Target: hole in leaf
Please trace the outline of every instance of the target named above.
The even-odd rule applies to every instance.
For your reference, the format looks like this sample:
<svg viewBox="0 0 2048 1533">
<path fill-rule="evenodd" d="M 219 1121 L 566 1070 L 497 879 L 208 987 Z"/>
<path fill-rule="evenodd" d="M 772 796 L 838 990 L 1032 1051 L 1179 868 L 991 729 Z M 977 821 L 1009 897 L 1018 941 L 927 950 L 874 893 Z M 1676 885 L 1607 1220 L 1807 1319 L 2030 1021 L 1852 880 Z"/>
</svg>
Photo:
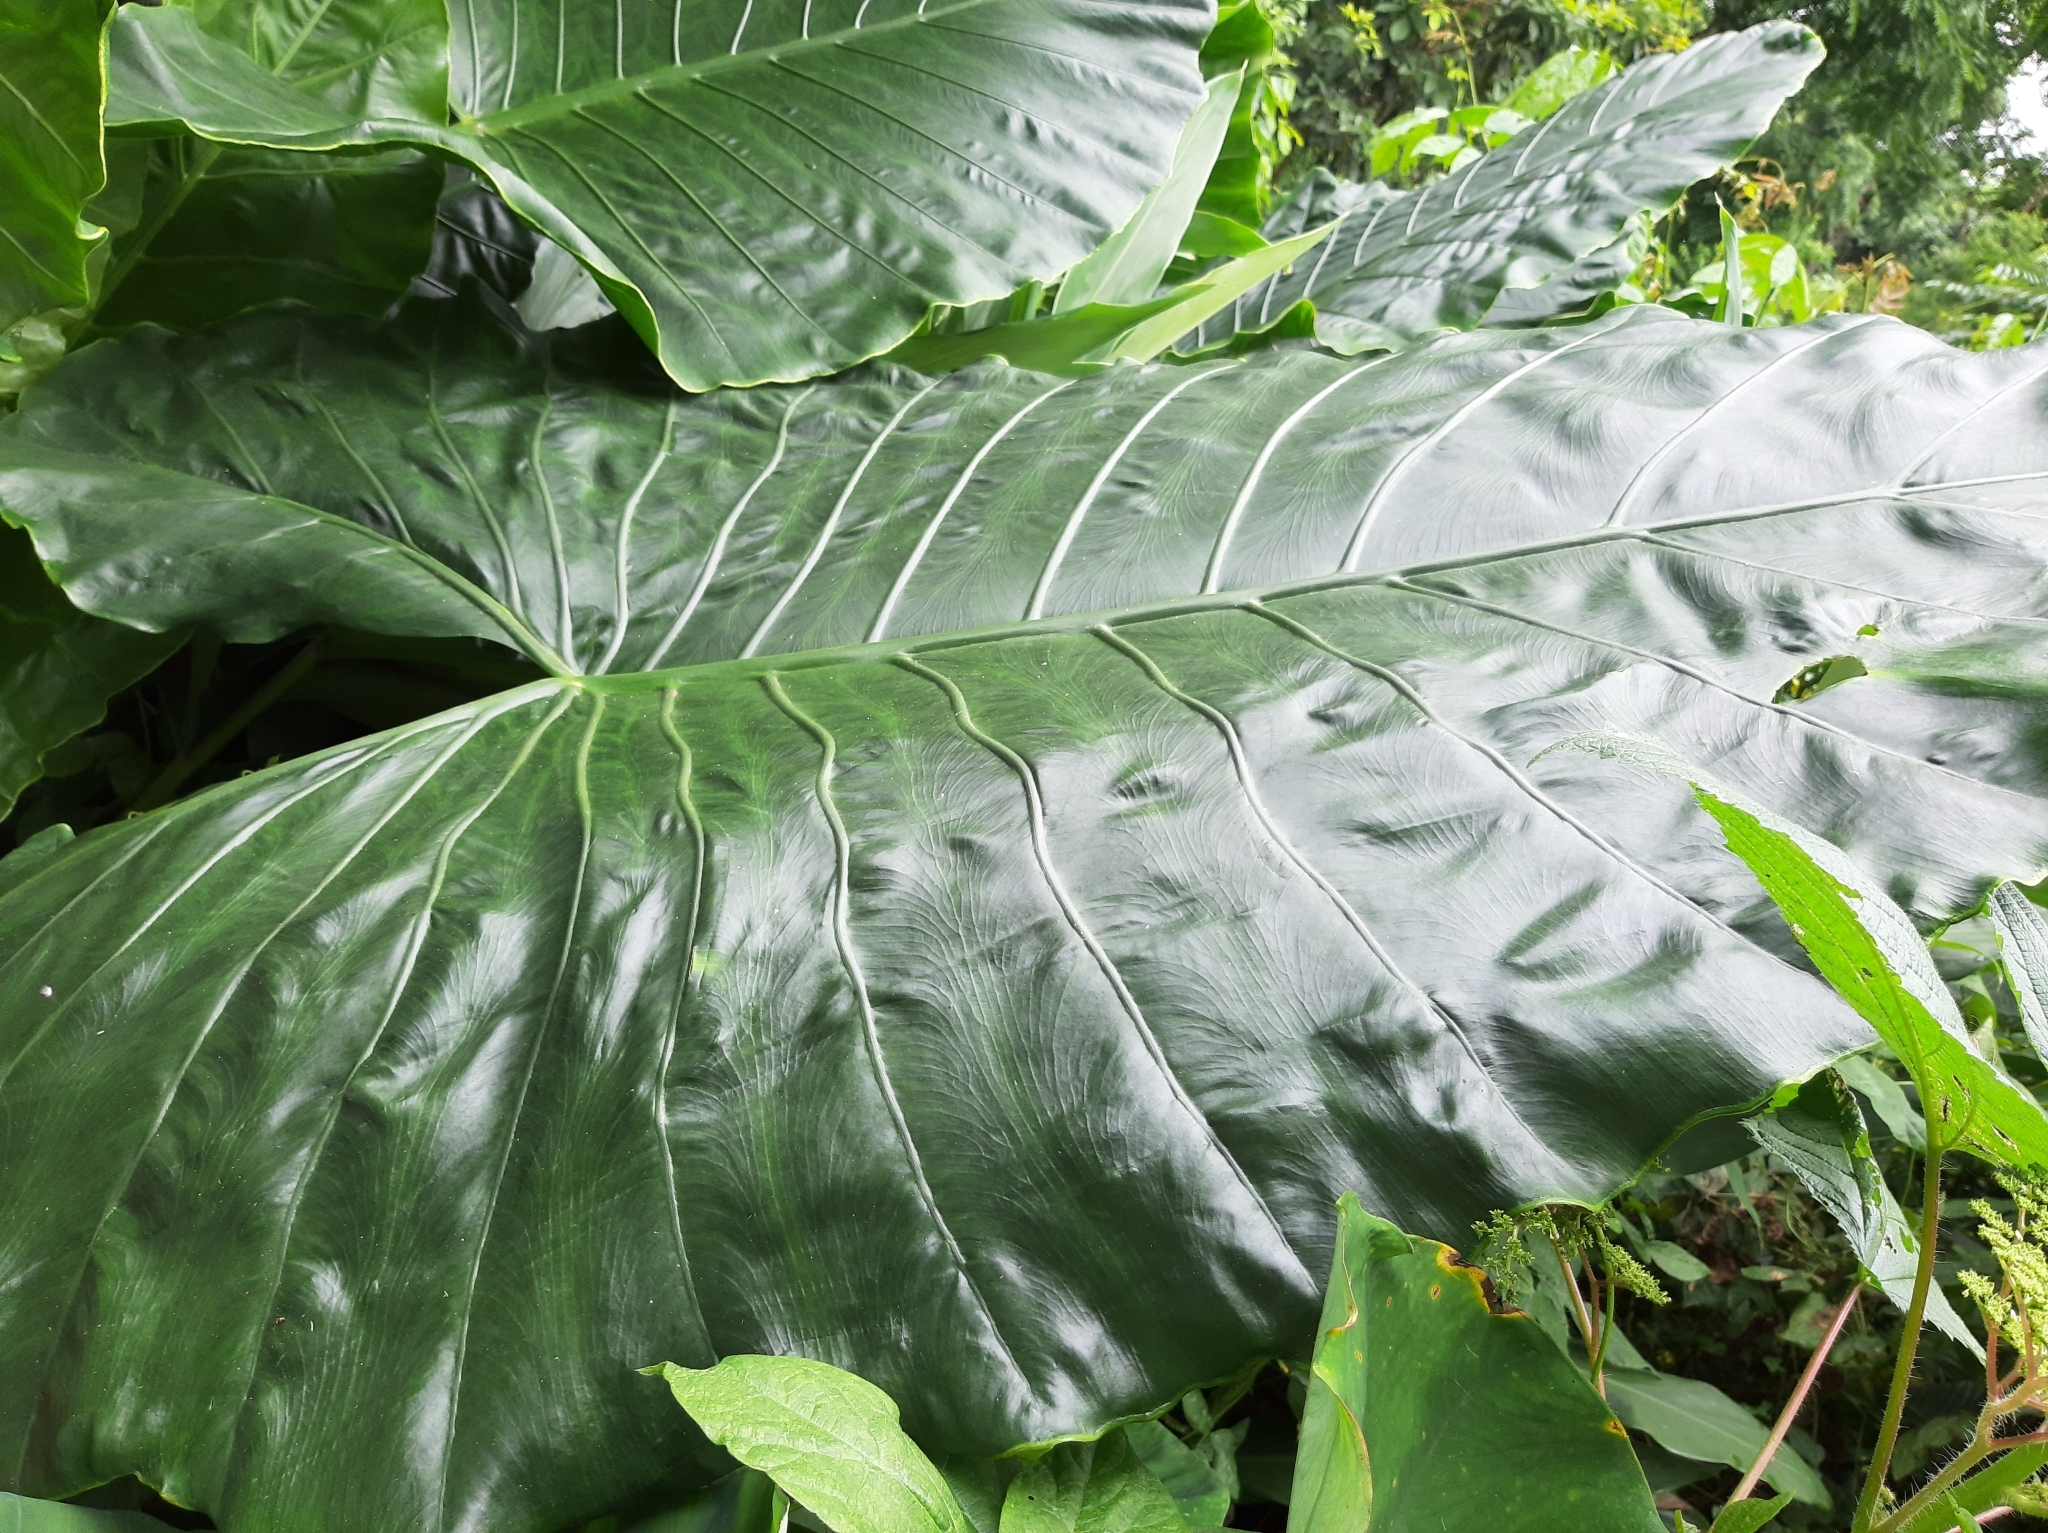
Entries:
<svg viewBox="0 0 2048 1533">
<path fill-rule="evenodd" d="M 1821 660 L 1803 669 L 1777 690 L 1772 699 L 1775 703 L 1804 701 L 1843 682 L 1869 674 L 1866 667 L 1858 657 L 1845 655 Z"/>
</svg>

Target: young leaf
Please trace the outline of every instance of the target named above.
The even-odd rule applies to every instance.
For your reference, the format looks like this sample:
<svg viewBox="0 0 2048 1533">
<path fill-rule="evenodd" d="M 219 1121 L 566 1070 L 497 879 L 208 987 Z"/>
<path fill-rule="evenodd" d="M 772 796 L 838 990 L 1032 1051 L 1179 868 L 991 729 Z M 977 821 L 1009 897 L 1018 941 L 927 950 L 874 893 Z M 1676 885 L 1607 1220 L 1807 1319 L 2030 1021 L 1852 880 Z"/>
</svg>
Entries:
<svg viewBox="0 0 2048 1533">
<path fill-rule="evenodd" d="M 642 1371 L 666 1379 L 678 1402 L 706 1434 L 745 1465 L 761 1471 L 836 1533 L 973 1533 L 941 1473 L 901 1429 L 898 1407 L 887 1394 L 857 1376 L 807 1358 L 739 1355 L 727 1357 L 708 1369 L 688 1369 L 669 1362 Z"/>
<path fill-rule="evenodd" d="M 1788 1492 L 1767 1500 L 1754 1497 L 1728 1504 L 1713 1522 L 1709 1533 L 1755 1533 L 1773 1523 L 1794 1498 Z M 1780 1457 L 1789 1451 L 1781 1449 Z"/>
<path fill-rule="evenodd" d="M 2011 882 L 2000 882 L 1989 895 L 1989 911 L 1998 936 L 2004 970 L 2018 1006 L 2024 1031 L 2037 1056 L 2048 1061 L 2048 921 L 2022 888 Z"/>
<path fill-rule="evenodd" d="M 1186 1533 L 1189 1525 L 1176 1501 L 1136 1453 L 1120 1429 L 1092 1442 L 1061 1443 L 1025 1465 L 1011 1482 L 1002 1506 L 1000 1533 Z"/>
<path fill-rule="evenodd" d="M 1334 223 L 1270 245 L 1208 271 L 1197 282 L 1175 292 L 1183 301 L 1140 321 L 1107 348 L 1109 358 L 1150 361 L 1182 338 L 1198 330 L 1203 322 L 1276 273 L 1287 269 L 1330 236 Z"/>
<path fill-rule="evenodd" d="M 911 335 L 934 303 L 971 304 L 1065 272 L 1123 223 L 1167 172 L 1178 132 L 1204 93 L 1195 52 L 1214 15 L 1207 0 L 968 0 L 929 11 L 907 0 L 836 9 L 829 24 L 809 6 L 722 3 L 684 24 L 669 0 L 563 10 L 561 27 L 522 26 L 522 0 L 474 0 L 453 9 L 449 114 L 367 116 L 295 97 L 173 7 L 124 6 L 110 27 L 110 126 L 147 133 L 179 126 L 210 139 L 306 151 L 407 143 L 471 163 L 525 219 L 574 255 L 685 388 L 809 378 L 884 352 Z"/>
<path fill-rule="evenodd" d="M 1140 303 L 1129 305 L 1091 304 L 1065 313 L 963 331 L 915 336 L 896 347 L 884 360 L 930 375 L 952 372 L 984 359 L 999 357 L 1016 367 L 1060 375 L 1083 376 L 1100 369 L 1102 361 L 1091 361 L 1151 316 L 1180 310 L 1206 289 L 1199 283 Z"/>
<path fill-rule="evenodd" d="M 100 59 L 100 7 L 96 0 L 0 0 L 0 363 L 10 359 L 9 332 L 22 321 L 54 311 L 83 307 L 89 299 L 88 264 L 107 231 L 84 220 L 85 207 L 106 180 L 100 144 L 100 111 L 104 87 Z"/>
<path fill-rule="evenodd" d="M 1354 186 L 1334 195 L 1335 182 L 1311 176 L 1297 189 L 1295 206 L 1277 208 L 1264 231 L 1269 238 L 1335 217 L 1343 221 L 1320 258 L 1271 280 L 1210 321 L 1186 347 L 1211 344 L 1241 324 L 1265 321 L 1303 297 L 1317 304 L 1320 340 L 1343 353 L 1409 345 L 1437 330 L 1478 326 L 1504 290 L 1534 287 L 1622 237 L 1631 217 L 1665 210 L 1689 186 L 1741 154 L 1819 62 L 1824 51 L 1814 34 L 1789 22 L 1703 38 L 1678 54 L 1656 54 L 1570 101 L 1544 122 L 1420 190 L 1400 193 Z"/>
<path fill-rule="evenodd" d="M 1913 1107 L 1899 1083 L 1882 1069 L 1868 1054 L 1858 1052 L 1836 1061 L 1832 1069 L 1842 1080 L 1865 1099 L 1891 1136 L 1917 1156 L 1924 1153 L 1926 1142 L 1925 1117 Z"/>
<path fill-rule="evenodd" d="M 1928 1111 L 1929 1129 L 1948 1146 L 1963 1144 L 1998 1164 L 2048 1163 L 2048 1117 L 2030 1095 L 1976 1053 L 1924 944 L 1908 917 L 1836 847 L 1792 825 L 1765 819 L 1705 788 L 1696 788 L 1697 799 L 1721 827 L 1730 849 L 1747 864 L 1777 905 L 1818 970 L 1876 1031 L 1905 1065 Z"/>
<path fill-rule="evenodd" d="M 1492 1312 L 1479 1270 L 1459 1264 L 1448 1247 L 1404 1235 L 1346 1193 L 1339 1203 L 1337 1242 L 1316 1343 L 1287 1524 L 1289 1533 L 1396 1533 L 1409 1528 L 1465 1526 L 1476 1507 L 1495 1525 L 1543 1533 L 1598 1527 L 1613 1533 L 1662 1527 L 1622 1425 L 1527 1315 Z"/>
<path fill-rule="evenodd" d="M 1179 248 L 1227 128 L 1243 77 L 1243 68 L 1208 81 L 1207 94 L 1181 131 L 1167 178 L 1147 194 L 1129 221 L 1063 278 L 1052 312 L 1057 317 L 1091 304 L 1126 305 L 1150 302 Z"/>
<path fill-rule="evenodd" d="M 1744 1120 L 1756 1141 L 1791 1168 L 1811 1195 L 1829 1211 L 1872 1280 L 1901 1311 L 1909 1309 L 1917 1262 L 1918 1237 L 1900 1209 L 1872 1155 L 1863 1117 L 1847 1089 L 1829 1072 L 1807 1082 L 1794 1099 L 1774 1112 Z M 1984 1351 L 1938 1285 L 1928 1289 L 1926 1319 L 1980 1358 Z"/>
<path fill-rule="evenodd" d="M 1254 229 L 1266 214 L 1271 170 L 1285 155 L 1290 141 L 1268 79 L 1268 69 L 1280 59 L 1276 35 L 1258 0 L 1228 0 L 1219 7 L 1217 21 L 1203 47 L 1200 60 L 1205 79 L 1240 72 L 1242 81 L 1223 142 L 1198 205 L 1204 214 Z"/>
<path fill-rule="evenodd" d="M 1162 1484 L 1191 1528 L 1207 1528 L 1222 1525 L 1233 1501 L 1232 1489 L 1205 1458 L 1187 1446 L 1156 1421 L 1140 1421 L 1125 1428 L 1126 1437 L 1150 1474 Z"/>
</svg>

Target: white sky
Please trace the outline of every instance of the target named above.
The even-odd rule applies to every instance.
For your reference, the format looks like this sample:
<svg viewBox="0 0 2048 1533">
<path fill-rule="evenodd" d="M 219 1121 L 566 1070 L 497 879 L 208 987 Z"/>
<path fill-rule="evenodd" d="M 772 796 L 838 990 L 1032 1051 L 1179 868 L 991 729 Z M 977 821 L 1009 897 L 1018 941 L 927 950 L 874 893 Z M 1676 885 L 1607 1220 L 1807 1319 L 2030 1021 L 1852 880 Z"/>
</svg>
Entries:
<svg viewBox="0 0 2048 1533">
<path fill-rule="evenodd" d="M 2044 102 L 2044 91 L 2048 91 L 2048 63 L 2038 57 L 2030 60 L 2010 82 L 2007 91 L 2009 115 L 2024 129 L 2034 152 L 2048 154 L 2048 102 Z"/>
</svg>

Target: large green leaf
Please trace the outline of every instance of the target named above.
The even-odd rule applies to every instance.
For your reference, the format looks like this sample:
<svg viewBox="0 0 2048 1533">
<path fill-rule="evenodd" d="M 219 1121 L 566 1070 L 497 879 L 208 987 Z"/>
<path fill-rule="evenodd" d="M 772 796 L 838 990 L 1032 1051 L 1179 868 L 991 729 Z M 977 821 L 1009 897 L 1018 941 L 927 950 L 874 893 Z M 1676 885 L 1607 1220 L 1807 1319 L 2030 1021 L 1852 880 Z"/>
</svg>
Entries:
<svg viewBox="0 0 2048 1533">
<path fill-rule="evenodd" d="M 1573 1533 L 1585 1528 L 1642 1533 L 1662 1527 L 1622 1423 L 1527 1314 L 1493 1311 L 1482 1270 L 1461 1263 L 1450 1247 L 1410 1237 L 1366 1212 L 1348 1192 L 1339 1206 L 1338 1239 L 1312 1361 L 1287 1525 L 1288 1533 L 1401 1533 L 1410 1529 L 1482 1526 L 1508 1533 Z"/>
<path fill-rule="evenodd" d="M 103 718 L 109 697 L 147 674 L 181 642 L 178 637 L 144 632 L 83 614 L 44 575 L 28 539 L 16 530 L 0 528 L 0 815 L 10 809 L 19 793 L 41 774 L 44 754 Z"/>
<path fill-rule="evenodd" d="M 815 376 L 887 350 L 913 332 L 932 304 L 984 301 L 1067 270 L 1119 227 L 1168 171 L 1176 132 L 1204 94 L 1196 54 L 1214 16 L 1211 0 L 769 0 L 718 0 L 690 14 L 668 0 L 634 0 L 549 14 L 530 0 L 480 0 L 452 8 L 454 127 L 432 113 L 383 116 L 306 100 L 268 84 L 259 70 L 176 8 L 126 8 L 112 26 L 109 124 L 152 132 L 177 124 L 211 139 L 308 150 L 400 142 L 432 147 L 472 163 L 522 216 L 581 259 L 678 381 L 688 388 Z"/>
<path fill-rule="evenodd" d="M 106 232 L 83 218 L 85 207 L 106 179 L 100 144 L 100 109 L 105 86 L 100 57 L 100 8 L 97 0 L 0 0 L 0 363 L 9 360 L 8 331 L 25 318 L 83 305 L 88 299 L 88 263 Z"/>
<path fill-rule="evenodd" d="M 95 318 L 106 329 L 148 319 L 191 327 L 269 300 L 287 297 L 342 312 L 381 314 L 427 263 L 443 172 L 417 150 L 342 156 L 245 149 L 175 137 L 153 144 L 137 167 L 133 226 L 116 231 Z M 445 118 L 448 25 L 442 0 L 170 0 L 174 23 L 304 110 L 437 121 Z"/>
<path fill-rule="evenodd" d="M 1665 209 L 1688 187 L 1742 152 L 1823 57 L 1819 40 L 1803 27 L 1781 22 L 1707 38 L 1676 54 L 1656 54 L 1569 103 L 1501 148 L 1416 192 L 1310 177 L 1268 223 L 1269 239 L 1342 218 L 1317 259 L 1251 293 L 1201 331 L 1203 344 L 1272 320 L 1304 297 L 1317 305 L 1319 338 L 1343 352 L 1404 346 L 1435 331 L 1478 326 L 1504 291 L 1535 287 L 1618 240 L 1636 214 Z"/>
<path fill-rule="evenodd" d="M 605 326 L 546 340 L 496 325 L 479 302 L 417 304 L 390 327 L 279 310 L 180 339 L 149 329 L 78 352 L 0 430 L 0 497 L 86 609 L 156 628 L 203 621 L 250 640 L 313 622 L 497 638 L 541 660 L 555 678 L 233 783 L 46 853 L 0 899 L 0 1464 L 45 1492 L 134 1470 L 242 1528 L 545 1528 L 717 1471 L 632 1368 L 740 1352 L 803 1353 L 873 1379 L 930 1451 L 982 1452 L 1103 1427 L 1309 1336 L 1337 1191 L 1446 1235 L 1493 1207 L 1609 1194 L 1697 1115 L 1752 1104 L 1871 1035 L 1789 953 L 1783 927 L 1680 783 L 1548 745 L 1602 728 L 1652 738 L 1853 851 L 1911 909 L 1950 915 L 2048 862 L 2041 696 L 2040 354 L 1964 354 L 1883 318 L 1743 331 L 1641 309 L 1571 331 L 1474 334 L 1367 365 L 1302 352 L 1059 380 L 988 366 L 933 381 L 882 367 L 837 383 L 689 398 L 604 351 Z M 1853 651 L 1870 673 L 1795 704 L 1772 701 L 1791 675 Z"/>
<path fill-rule="evenodd" d="M 112 329 L 146 319 L 190 328 L 273 299 L 290 298 L 332 311 L 376 315 L 385 311 L 427 264 L 443 182 L 442 169 L 421 154 L 403 150 L 364 156 L 311 156 L 280 151 L 228 148 L 190 139 L 171 139 L 150 145 L 141 219 L 134 231 L 114 240 L 107 290 L 93 317 L 101 328 Z"/>
</svg>

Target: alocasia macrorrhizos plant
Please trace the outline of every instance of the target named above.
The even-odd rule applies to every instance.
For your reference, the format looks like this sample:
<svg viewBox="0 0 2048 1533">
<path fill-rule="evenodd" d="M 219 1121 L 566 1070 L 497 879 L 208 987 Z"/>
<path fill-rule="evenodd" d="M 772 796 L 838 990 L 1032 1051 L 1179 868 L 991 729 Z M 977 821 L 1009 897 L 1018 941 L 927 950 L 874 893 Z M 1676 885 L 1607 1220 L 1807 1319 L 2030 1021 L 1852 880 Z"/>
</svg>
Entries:
<svg viewBox="0 0 2048 1533">
<path fill-rule="evenodd" d="M 112 238 L 135 283 L 240 144 L 322 176 L 344 162 L 311 146 L 417 146 L 466 161 L 593 272 L 632 323 L 537 335 L 487 292 L 411 300 L 389 321 L 270 307 L 182 336 L 145 326 L 67 359 L 0 428 L 0 500 L 95 633 L 273 639 L 313 625 L 490 640 L 527 657 L 532 683 L 0 862 L 0 1481 L 49 1495 L 133 1471 L 236 1528 L 550 1528 L 710 1478 L 725 1466 L 633 1369 L 791 1352 L 850 1367 L 885 1390 L 932 1449 L 982 1454 L 1103 1426 L 1310 1335 L 1339 1190 L 1422 1235 L 1525 1201 L 1601 1199 L 1698 1118 L 1753 1103 L 1869 1036 L 1805 973 L 1682 787 L 1553 743 L 1607 730 L 1642 736 L 1855 852 L 1914 913 L 1945 916 L 2048 862 L 2048 784 L 2028 743 L 2039 676 L 2043 368 L 2030 353 L 1962 356 L 1882 319 L 1752 333 L 1651 310 L 1368 357 L 1301 349 L 1054 377 L 986 361 L 940 378 L 884 363 L 812 378 L 901 341 L 927 314 L 1071 268 L 1163 178 L 1202 87 L 1203 6 L 969 3 L 540 11 L 505 0 L 458 7 L 444 85 L 437 4 L 334 4 L 281 33 L 267 0 L 118 10 L 108 25 L 114 125 L 197 132 L 150 151 L 158 217 Z M 1678 148 L 1632 192 L 1563 162 L 1549 196 L 1577 209 L 1486 282 L 1562 269 L 1738 141 L 1814 62 L 1804 33 L 1776 27 L 1704 48 L 1696 133 L 1624 75 L 1550 119 L 1527 164 L 1638 113 Z M 6 758 L 13 785 L 73 722 L 9 697 L 41 730 Z M 487 231 L 498 206 L 478 185 L 451 191 L 443 218 Z M 94 659 L 110 691 L 154 650 Z M 1480 217 L 1483 175 L 1437 194 Z M 463 287 L 452 236 L 435 281 Z"/>
<path fill-rule="evenodd" d="M 1550 743 L 1601 726 L 1648 735 L 1851 847 L 1922 911 L 1970 904 L 1987 876 L 2043 861 L 2048 811 L 2023 732 L 2032 630 L 2040 363 L 2029 354 L 1962 355 L 1882 319 L 1747 333 L 1641 310 L 1571 331 L 1481 335 L 1371 363 L 1298 353 L 1061 381 L 989 367 L 936 381 L 894 373 L 692 399 L 596 355 L 593 337 L 524 337 L 475 302 L 419 304 L 391 325 L 263 312 L 184 341 L 148 331 L 78 356 L 0 430 L 0 498 L 87 609 L 159 627 L 206 621 L 249 639 L 339 617 L 390 632 L 496 634 L 553 674 L 519 691 L 199 796 L 13 868 L 0 909 L 9 1046 L 0 1146 L 18 1185 L 67 1189 L 8 1220 L 7 1430 L 34 1485 L 64 1485 L 145 1463 L 179 1494 L 256 1528 L 326 1517 L 547 1525 L 687 1465 L 680 1428 L 639 1410 L 634 1364 L 752 1350 L 820 1353 L 884 1384 L 935 1446 L 984 1452 L 1098 1423 L 1292 1345 L 1311 1323 L 1332 1195 L 1348 1182 L 1413 1227 L 1447 1230 L 1493 1206 L 1611 1191 L 1694 1115 L 1757 1097 L 1867 1036 L 1813 981 L 1741 935 L 1757 897 L 1679 788 Z M 1859 654 L 1869 674 L 1795 704 L 1772 701 L 1786 680 L 1833 654 Z M 1821 387 L 1852 425 L 1774 455 Z M 366 1453 L 406 1470 L 369 1483 L 347 1470 Z"/>
</svg>

